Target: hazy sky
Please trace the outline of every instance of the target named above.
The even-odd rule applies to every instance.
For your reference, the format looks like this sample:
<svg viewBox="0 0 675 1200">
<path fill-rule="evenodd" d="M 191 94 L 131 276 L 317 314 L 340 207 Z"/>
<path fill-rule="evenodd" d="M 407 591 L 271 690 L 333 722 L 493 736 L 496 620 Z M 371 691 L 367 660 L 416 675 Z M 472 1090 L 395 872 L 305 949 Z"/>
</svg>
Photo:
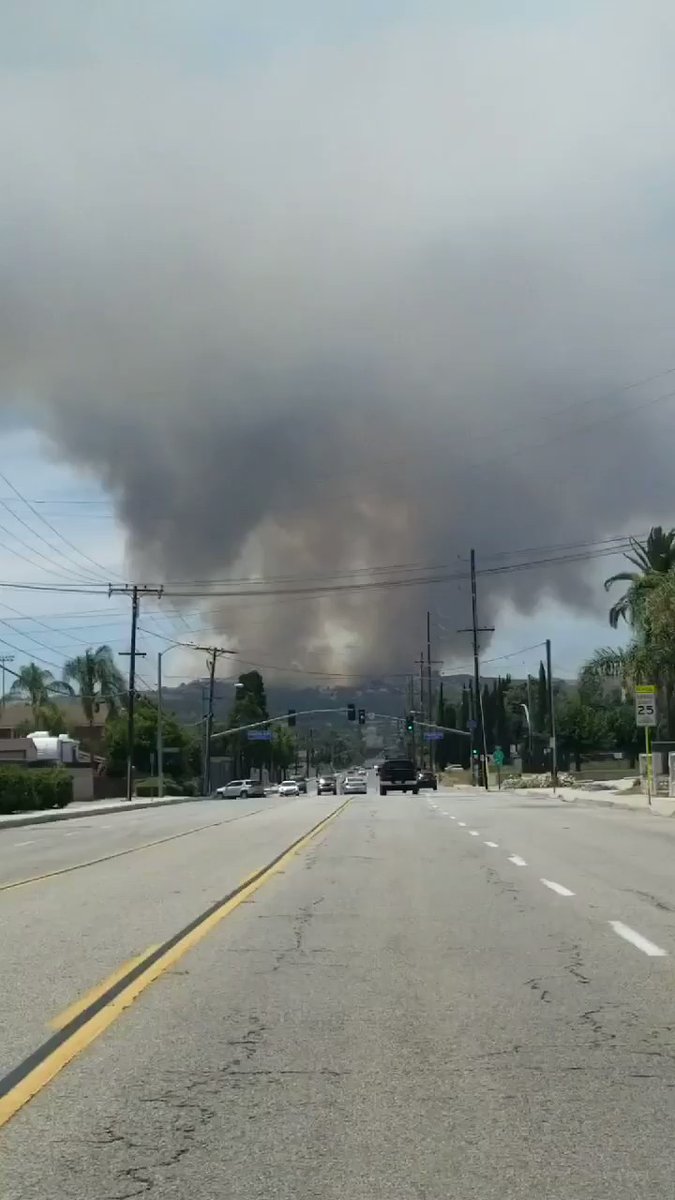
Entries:
<svg viewBox="0 0 675 1200">
<path fill-rule="evenodd" d="M 144 5 L 6 4 L 0 60 L 0 138 L 5 180 L 0 200 L 0 404 L 15 456 L 5 458 L 6 474 L 74 545 L 105 567 L 137 579 L 224 579 L 253 573 L 311 578 L 391 564 L 458 564 L 473 543 L 484 563 L 504 551 L 599 539 L 674 521 L 670 458 L 674 405 L 675 257 L 673 247 L 675 92 L 671 69 L 675 24 L 666 4 L 318 3 L 184 3 L 148 0 Z M 398 670 L 417 651 L 428 606 L 445 661 L 461 661 L 468 597 L 450 584 L 289 602 L 241 602 L 211 613 L 214 634 L 267 661 L 331 669 Z M 559 667 L 569 674 L 595 644 L 609 641 L 602 579 L 620 560 L 494 576 L 481 582 L 483 619 L 499 626 L 489 655 L 503 654 L 550 634 L 560 648 Z M 0 562 L 5 578 L 50 578 L 18 558 L 16 537 L 56 559 L 59 538 L 0 487 L 6 500 Z M 63 597 L 39 597 L 40 638 L 61 662 L 68 643 L 54 632 Z M 199 605 L 185 602 L 183 618 L 153 626 L 159 631 L 201 629 L 210 621 Z M 122 638 L 124 615 L 117 600 L 110 626 L 91 630 L 91 641 Z M 7 599 L 26 614 L 35 597 Z"/>
</svg>

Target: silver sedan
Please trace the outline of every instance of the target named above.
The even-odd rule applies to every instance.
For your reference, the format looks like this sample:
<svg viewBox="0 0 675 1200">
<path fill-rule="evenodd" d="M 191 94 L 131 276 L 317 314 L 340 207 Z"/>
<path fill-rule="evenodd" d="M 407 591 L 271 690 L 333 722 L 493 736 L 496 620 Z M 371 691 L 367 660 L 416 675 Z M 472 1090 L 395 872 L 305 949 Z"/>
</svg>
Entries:
<svg viewBox="0 0 675 1200">
<path fill-rule="evenodd" d="M 351 775 L 344 778 L 342 782 L 341 790 L 342 794 L 367 794 L 367 780 L 364 776 Z"/>
</svg>

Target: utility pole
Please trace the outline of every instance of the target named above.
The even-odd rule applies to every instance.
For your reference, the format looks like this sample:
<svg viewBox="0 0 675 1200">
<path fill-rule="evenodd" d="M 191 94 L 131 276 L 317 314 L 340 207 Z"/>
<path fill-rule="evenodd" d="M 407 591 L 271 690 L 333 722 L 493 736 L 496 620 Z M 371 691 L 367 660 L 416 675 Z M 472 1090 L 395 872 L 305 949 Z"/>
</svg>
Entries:
<svg viewBox="0 0 675 1200">
<path fill-rule="evenodd" d="M 433 721 L 432 685 L 431 666 L 431 615 L 429 610 L 427 610 L 426 617 L 427 647 L 427 701 L 428 709 L 427 718 L 429 722 Z M 429 742 L 429 766 L 432 770 L 434 766 L 434 747 L 433 742 Z"/>
<path fill-rule="evenodd" d="M 494 627 L 479 627 L 477 623 L 477 595 L 475 549 L 470 550 L 470 573 L 472 616 L 472 626 L 467 629 L 462 629 L 457 632 L 471 632 L 473 637 L 474 685 L 474 693 L 475 719 L 477 723 L 479 758 L 482 762 L 479 774 L 479 783 L 483 784 L 486 790 L 489 790 L 489 784 L 487 766 L 487 755 L 484 723 L 482 717 L 482 707 L 480 689 L 479 650 L 478 634 L 482 632 L 494 632 Z"/>
<path fill-rule="evenodd" d="M 209 668 L 209 680 L 208 703 L 206 723 L 206 745 L 204 775 L 204 795 L 211 795 L 211 745 L 214 709 L 215 671 L 218 658 L 223 655 L 236 653 L 234 651 L 215 646 L 210 648 L 204 647 L 195 647 L 199 649 L 208 649 L 210 653 L 210 659 L 206 661 Z"/>
<path fill-rule="evenodd" d="M 132 601 L 132 614 L 130 648 L 130 652 L 123 652 L 130 658 L 127 706 L 127 738 L 128 742 L 127 759 L 126 800 L 130 802 L 133 797 L 133 769 L 136 661 L 137 653 L 136 647 L 137 627 L 141 595 L 162 597 L 163 587 L 154 588 L 135 585 L 109 586 L 108 591 L 109 597 L 115 594 L 131 595 Z"/>
<path fill-rule="evenodd" d="M 163 798 L 164 790 L 163 759 L 163 723 L 162 700 L 162 652 L 160 651 L 157 657 L 157 795 L 159 799 Z"/>
<path fill-rule="evenodd" d="M 11 654 L 2 654 L 0 657 L 0 662 L 2 669 L 2 693 L 1 708 L 4 713 L 6 691 L 5 684 L 6 664 L 14 661 L 15 656 Z"/>
<path fill-rule="evenodd" d="M 557 786 L 557 751 L 556 730 L 552 673 L 551 656 L 551 643 L 550 639 L 546 639 L 546 654 L 547 676 L 548 699 L 550 744 L 551 752 L 551 764 L 552 786 L 555 793 Z"/>
<path fill-rule="evenodd" d="M 424 722 L 426 714 L 424 696 L 424 652 L 420 650 L 420 655 L 419 660 L 416 660 L 419 666 L 420 674 L 419 687 L 420 685 L 420 713 L 421 721 Z M 424 739 L 420 731 L 419 747 L 420 761 L 420 767 L 424 768 L 425 764 L 425 746 Z"/>
</svg>

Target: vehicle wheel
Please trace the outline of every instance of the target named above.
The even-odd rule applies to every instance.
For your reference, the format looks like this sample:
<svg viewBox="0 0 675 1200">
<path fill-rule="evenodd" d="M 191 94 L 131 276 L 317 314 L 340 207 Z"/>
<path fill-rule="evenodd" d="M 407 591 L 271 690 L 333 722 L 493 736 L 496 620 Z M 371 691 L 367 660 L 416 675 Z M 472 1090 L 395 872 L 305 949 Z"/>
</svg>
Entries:
<svg viewBox="0 0 675 1200">
<path fill-rule="evenodd" d="M 412 791 L 414 795 L 418 795 L 419 793 L 419 788 L 417 787 L 415 788 L 413 788 Z"/>
<path fill-rule="evenodd" d="M 387 794 L 387 790 L 385 787 L 381 786 L 380 787 L 379 791 L 381 796 L 386 796 Z"/>
<path fill-rule="evenodd" d="M 239 792 L 240 798 L 247 798 L 250 796 L 249 795 L 248 791 L 244 790 L 243 790 Z"/>
</svg>

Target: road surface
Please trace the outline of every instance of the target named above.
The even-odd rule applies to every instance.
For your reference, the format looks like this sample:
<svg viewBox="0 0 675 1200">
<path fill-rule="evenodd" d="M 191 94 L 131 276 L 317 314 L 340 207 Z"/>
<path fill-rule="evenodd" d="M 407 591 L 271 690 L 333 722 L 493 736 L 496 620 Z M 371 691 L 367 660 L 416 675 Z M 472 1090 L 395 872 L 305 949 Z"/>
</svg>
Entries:
<svg viewBox="0 0 675 1200">
<path fill-rule="evenodd" d="M 0 1114 L 17 1109 L 1 1130 L 4 1199 L 124 1200 L 133 1196 L 315 1200 L 491 1200 L 629 1200 L 673 1197 L 675 1186 L 672 1140 L 675 1088 L 675 823 L 641 814 L 462 791 L 381 796 L 354 797 L 311 838 L 216 911 L 213 905 L 343 804 L 342 797 L 271 798 L 245 811 L 229 801 L 107 820 L 107 831 L 91 820 L 78 851 L 100 858 L 99 851 L 160 838 L 203 823 L 199 832 L 3 892 L 3 1016 L 0 1051 L 6 1079 Z M 175 935 L 207 910 L 208 932 L 193 931 L 157 964 L 157 978 L 146 986 L 143 962 L 133 1003 L 118 1013 L 114 1001 L 86 999 L 83 1018 L 70 1006 L 123 965 Z M 46 1065 L 58 1072 L 49 1084 L 39 1076 L 34 1052 L 52 1035 L 73 1052 L 66 1066 L 50 1050 Z M 72 850 L 46 844 L 19 868 L 65 861 Z M 19 1107 L 19 1093 L 29 1068 L 37 1094 Z M 74 1034 L 52 1032 L 67 1019 L 84 1022 Z M 5 846 L 0 844 L 3 878 L 12 873 Z"/>
</svg>

